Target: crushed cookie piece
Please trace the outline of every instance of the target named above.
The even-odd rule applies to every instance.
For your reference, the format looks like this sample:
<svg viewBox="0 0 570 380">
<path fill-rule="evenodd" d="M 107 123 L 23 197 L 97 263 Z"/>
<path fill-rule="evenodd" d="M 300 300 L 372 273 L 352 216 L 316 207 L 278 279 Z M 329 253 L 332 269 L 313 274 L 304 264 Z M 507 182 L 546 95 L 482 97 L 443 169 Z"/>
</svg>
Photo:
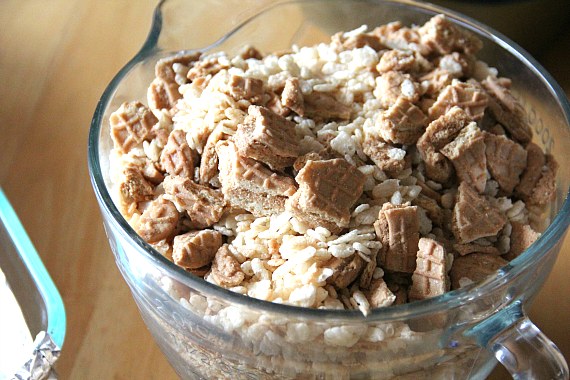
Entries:
<svg viewBox="0 0 570 380">
<path fill-rule="evenodd" d="M 386 283 L 381 277 L 377 279 L 373 279 L 368 290 L 365 291 L 365 295 L 369 302 L 372 309 L 376 308 L 385 307 L 389 306 L 395 303 L 397 296 L 391 291 Z"/>
<path fill-rule="evenodd" d="M 221 192 L 196 183 L 189 178 L 178 176 L 167 176 L 163 183 L 165 192 L 171 196 L 176 204 L 183 208 L 187 213 L 191 220 L 193 227 L 198 228 L 206 228 L 219 221 L 223 213 L 226 202 Z"/>
<path fill-rule="evenodd" d="M 179 130 L 174 130 L 169 135 L 167 143 L 162 151 L 160 159 L 161 164 L 165 171 L 171 175 L 181 176 L 185 177 L 192 178 L 194 174 L 194 170 L 195 162 L 197 158 L 197 154 L 190 148 L 186 139 L 186 132 Z"/>
<path fill-rule="evenodd" d="M 219 159 L 219 176 L 222 187 L 222 191 L 228 202 L 235 207 L 242 208 L 257 216 L 276 214 L 282 212 L 285 208 L 285 200 L 297 190 L 293 179 L 288 177 L 276 174 L 259 162 L 250 158 L 240 156 L 234 143 L 226 140 L 217 144 L 216 149 Z"/>
<path fill-rule="evenodd" d="M 312 227 L 323 226 L 332 232 L 336 233 L 348 226 L 350 218 L 350 209 L 362 194 L 365 177 L 360 171 L 343 159 L 338 159 L 315 161 L 309 160 L 299 172 L 295 178 L 300 188 L 286 203 L 286 207 L 295 216 Z"/>
<path fill-rule="evenodd" d="M 281 116 L 286 117 L 291 113 L 291 109 L 285 107 L 282 103 L 281 97 L 272 91 L 267 92 L 268 99 L 264 106 L 273 112 Z"/>
<path fill-rule="evenodd" d="M 301 116 L 305 116 L 304 99 L 303 95 L 301 91 L 299 79 L 295 77 L 286 79 L 285 85 L 283 91 L 281 95 L 281 104 Z"/>
<path fill-rule="evenodd" d="M 421 157 L 425 162 L 427 176 L 437 182 L 444 183 L 448 180 L 453 173 L 453 168 L 450 162 L 439 150 L 452 141 L 459 133 L 464 128 L 473 120 L 459 107 L 453 107 L 444 114 L 429 124 L 424 133 L 417 141 L 417 148 Z"/>
<path fill-rule="evenodd" d="M 416 102 L 419 98 L 420 86 L 410 75 L 396 71 L 389 71 L 376 78 L 376 86 L 373 92 L 374 96 L 379 99 L 383 108 L 387 108 L 395 104 L 400 97 L 402 97 L 412 102 Z"/>
<path fill-rule="evenodd" d="M 305 116 L 316 119 L 325 120 L 349 120 L 352 111 L 350 107 L 338 101 L 331 95 L 327 93 L 314 91 L 311 93 L 304 96 L 304 100 Z"/>
<path fill-rule="evenodd" d="M 483 280 L 495 272 L 502 267 L 508 264 L 508 262 L 499 256 L 486 254 L 487 253 L 472 253 L 467 255 L 456 257 L 450 270 L 451 288 L 452 290 L 459 289 L 464 281 L 476 283 Z"/>
<path fill-rule="evenodd" d="M 382 170 L 391 175 L 400 172 L 408 167 L 409 163 L 406 159 L 406 151 L 389 144 L 373 133 L 366 133 L 364 141 L 362 143 L 362 147 L 365 154 Z"/>
<path fill-rule="evenodd" d="M 456 26 L 445 16 L 440 14 L 433 17 L 422 26 L 418 30 L 420 37 L 422 43 L 428 46 L 434 51 L 440 54 L 448 54 L 455 51 L 470 54 L 476 54 L 482 47 L 482 41 L 474 35 L 466 30 L 460 29 Z"/>
<path fill-rule="evenodd" d="M 378 239 L 382 244 L 382 248 L 378 254 L 378 262 L 386 270 L 398 272 L 411 273 L 414 271 L 416 263 L 416 255 L 419 237 L 419 220 L 417 206 L 411 206 L 407 203 L 403 205 L 395 205 L 389 202 L 384 204 L 379 214 L 378 220 L 374 224 L 374 226 Z"/>
<path fill-rule="evenodd" d="M 171 236 L 175 231 L 179 218 L 179 213 L 174 204 L 162 196 L 159 196 L 147 205 L 138 221 L 136 228 L 137 233 L 148 243 L 156 243 Z"/>
<path fill-rule="evenodd" d="M 148 90 L 147 95 L 148 103 L 151 109 L 158 110 L 166 109 L 171 110 L 175 108 L 176 102 L 183 97 L 179 91 L 180 84 L 177 80 L 177 73 L 173 66 L 176 64 L 182 65 L 187 68 L 193 62 L 198 61 L 200 53 L 192 53 L 190 54 L 180 54 L 160 59 L 155 66 L 155 77 Z"/>
<path fill-rule="evenodd" d="M 530 142 L 526 147 L 527 157 L 526 167 L 521 175 L 519 184 L 515 187 L 515 194 L 526 202 L 531 198 L 532 193 L 542 174 L 542 169 L 546 162 L 546 157 L 541 148 L 534 143 Z"/>
<path fill-rule="evenodd" d="M 454 167 L 460 181 L 464 181 L 468 183 L 480 193 L 484 193 L 487 177 L 486 170 L 488 165 L 487 161 L 490 157 L 486 153 L 486 140 L 485 135 L 477 126 L 476 122 L 472 122 L 460 131 L 456 138 L 439 150 L 440 152 L 451 161 Z"/>
<path fill-rule="evenodd" d="M 250 59 L 254 59 L 259 60 L 263 59 L 263 55 L 258 49 L 253 46 L 249 45 L 246 45 L 242 47 L 238 53 L 238 56 L 245 60 Z"/>
<path fill-rule="evenodd" d="M 420 68 L 420 64 L 413 51 L 405 50 L 400 50 L 396 49 L 394 50 L 390 50 L 386 52 L 382 55 L 378 64 L 376 68 L 379 73 L 383 73 L 391 71 L 412 72 L 417 72 Z"/>
<path fill-rule="evenodd" d="M 452 52 L 454 53 L 444 55 L 444 56 L 438 58 L 436 61 L 439 68 L 445 70 L 455 78 L 468 77 L 471 75 L 475 64 L 475 60 L 473 56 L 464 54 L 457 52 Z"/>
<path fill-rule="evenodd" d="M 454 244 L 453 246 L 454 250 L 462 256 L 473 253 L 481 253 L 493 255 L 500 255 L 500 251 L 495 247 L 491 245 L 485 246 L 475 243 L 469 243 L 465 244 Z"/>
<path fill-rule="evenodd" d="M 355 254 L 345 258 L 332 257 L 329 261 L 324 264 L 324 266 L 333 270 L 333 274 L 327 279 L 327 283 L 332 285 L 339 289 L 347 288 L 350 284 L 356 280 L 364 268 L 366 263 L 359 254 Z"/>
<path fill-rule="evenodd" d="M 489 106 L 489 110 L 492 115 L 509 133 L 514 140 L 522 144 L 526 144 L 532 140 L 532 131 L 528 123 L 527 117 L 524 109 L 518 100 L 513 95 L 509 89 L 499 79 L 490 76 L 482 82 L 484 88 L 490 96 Z"/>
<path fill-rule="evenodd" d="M 459 243 L 469 243 L 479 238 L 484 237 L 497 235 L 506 223 L 507 219 L 504 214 L 494 207 L 484 196 L 480 195 L 469 185 L 462 181 L 458 189 L 457 201 L 453 209 L 452 232 Z"/>
<path fill-rule="evenodd" d="M 423 133 L 427 124 L 428 120 L 427 116 L 416 106 L 404 97 L 399 97 L 397 101 L 385 111 L 381 115 L 377 120 L 377 126 L 382 137 L 386 142 L 390 142 L 398 144 L 415 144 L 418 139 Z"/>
<path fill-rule="evenodd" d="M 218 172 L 218 157 L 216 151 L 216 144 L 223 139 L 225 135 L 222 125 L 218 125 L 208 137 L 202 153 L 199 171 L 199 182 L 204 185 L 209 184 Z"/>
<path fill-rule="evenodd" d="M 435 96 L 441 92 L 445 88 L 451 84 L 453 79 L 454 79 L 453 75 L 446 70 L 440 68 L 436 68 L 418 78 L 421 85 L 424 90 L 426 95 Z M 431 104 L 427 107 L 428 111 L 435 101 L 434 99 Z"/>
<path fill-rule="evenodd" d="M 510 237 L 510 249 L 508 253 L 502 256 L 503 258 L 510 261 L 517 257 L 521 254 L 533 244 L 541 235 L 541 234 L 535 231 L 527 224 L 519 223 L 521 222 L 511 221 L 512 229 Z"/>
<path fill-rule="evenodd" d="M 227 244 L 223 244 L 218 250 L 215 255 L 211 265 L 211 275 L 218 284 L 226 288 L 240 285 L 245 278 L 245 275 L 238 261 L 231 252 Z"/>
<path fill-rule="evenodd" d="M 488 133 L 485 135 L 486 155 L 486 160 L 487 166 L 491 175 L 497 182 L 505 194 L 510 195 L 515 187 L 519 184 L 519 178 L 527 165 L 527 151 L 520 145 L 504 136 L 495 135 Z"/>
<path fill-rule="evenodd" d="M 416 267 L 412 276 L 412 284 L 408 293 L 409 300 L 421 300 L 437 296 L 449 291 L 450 287 L 450 281 L 447 274 L 448 270 L 447 266 L 447 254 L 444 246 L 432 239 L 426 238 L 420 238 L 418 245 Z"/>
<path fill-rule="evenodd" d="M 233 97 L 236 100 L 246 100 L 252 103 L 257 103 L 261 101 L 263 97 L 264 91 L 264 83 L 261 79 L 251 78 L 241 76 L 237 75 L 231 75 L 228 82 L 228 89 L 229 95 Z"/>
<path fill-rule="evenodd" d="M 279 170 L 292 165 L 299 154 L 299 143 L 295 131 L 295 123 L 286 119 L 264 107 L 251 105 L 248 109 L 248 115 L 243 124 L 239 124 L 237 132 L 234 137 L 235 144 L 240 155 L 258 160 L 266 164 L 271 168 L 275 170 Z"/>
<path fill-rule="evenodd" d="M 558 164 L 552 155 L 548 154 L 547 153 L 545 166 L 542 168 L 541 176 L 536 185 L 529 200 L 529 203 L 544 206 L 554 198 L 556 191 L 556 173 L 558 169 Z"/>
<path fill-rule="evenodd" d="M 111 134 L 114 144 L 114 148 L 123 153 L 127 153 L 133 148 L 145 141 L 151 139 L 151 128 L 159 121 L 151 110 L 139 101 L 124 102 L 118 110 L 112 113 L 110 117 Z"/>
<path fill-rule="evenodd" d="M 119 187 L 122 204 L 126 205 L 137 204 L 135 203 L 151 200 L 154 196 L 154 188 L 144 177 L 141 171 L 135 167 L 127 167 L 123 172 L 124 178 Z"/>
<path fill-rule="evenodd" d="M 222 236 L 219 232 L 212 230 L 200 230 L 198 231 L 193 231 L 174 237 L 173 244 L 173 259 L 176 264 L 187 269 L 197 269 L 210 264 L 214 258 L 216 253 L 222 245 Z"/>
<path fill-rule="evenodd" d="M 380 42 L 380 38 L 378 36 L 371 33 L 361 33 L 354 35 L 347 37 L 349 38 L 344 37 L 344 33 L 335 33 L 331 38 L 331 45 L 335 46 L 338 50 L 350 50 L 360 48 L 367 46 L 371 48 L 376 51 L 384 50 L 384 45 Z"/>
<path fill-rule="evenodd" d="M 444 214 L 443 210 L 435 199 L 423 194 L 423 190 L 412 202 L 413 205 L 418 206 L 424 209 L 432 222 L 438 226 L 442 226 L 444 222 Z"/>
<path fill-rule="evenodd" d="M 190 68 L 187 74 L 187 80 L 193 81 L 199 78 L 204 77 L 212 76 L 214 75 L 223 69 L 227 69 L 230 67 L 225 63 L 221 63 L 219 57 L 215 56 L 211 56 L 209 57 L 201 57 L 201 59 L 193 63 Z"/>
<path fill-rule="evenodd" d="M 474 121 L 480 120 L 483 116 L 488 103 L 488 97 L 485 91 L 470 83 L 462 82 L 455 80 L 451 84 L 444 88 L 439 94 L 435 103 L 429 108 L 429 117 L 433 120 L 447 113 L 452 108 L 456 106 L 464 110 L 467 115 Z"/>
</svg>

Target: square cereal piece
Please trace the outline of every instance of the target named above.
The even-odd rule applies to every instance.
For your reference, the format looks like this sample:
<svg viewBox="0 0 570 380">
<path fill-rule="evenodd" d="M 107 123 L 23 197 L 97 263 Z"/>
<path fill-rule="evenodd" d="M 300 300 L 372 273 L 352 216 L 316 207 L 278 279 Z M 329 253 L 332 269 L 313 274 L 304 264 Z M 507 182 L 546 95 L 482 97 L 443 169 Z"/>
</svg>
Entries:
<svg viewBox="0 0 570 380">
<path fill-rule="evenodd" d="M 299 145 L 295 130 L 295 123 L 275 113 L 264 107 L 252 105 L 248 109 L 248 115 L 243 124 L 239 124 L 237 132 L 234 137 L 236 146 L 241 156 L 252 158 L 265 163 L 271 168 L 275 170 L 280 170 L 288 166 L 291 166 L 299 155 Z"/>
<path fill-rule="evenodd" d="M 527 151 L 520 145 L 504 136 L 496 135 L 489 133 L 485 133 L 485 139 L 486 149 L 485 153 L 487 158 L 487 166 L 491 175 L 497 182 L 503 192 L 507 195 L 511 195 L 514 189 L 520 182 L 519 178 L 527 165 Z"/>
<path fill-rule="evenodd" d="M 285 207 L 285 199 L 294 194 L 297 189 L 292 178 L 275 173 L 261 163 L 253 159 L 239 155 L 237 148 L 232 141 L 225 140 L 217 143 L 216 150 L 218 157 L 219 178 L 222 185 L 221 189 L 228 202 L 234 206 L 243 208 L 256 216 L 270 215 L 282 212 Z"/>
<path fill-rule="evenodd" d="M 496 236 L 507 222 L 506 216 L 489 202 L 484 196 L 479 194 L 469 185 L 465 182 L 461 182 L 458 191 L 456 204 L 453 209 L 452 232 L 459 243 L 469 243 L 482 237 Z"/>
<path fill-rule="evenodd" d="M 190 218 L 193 227 L 198 228 L 203 228 L 208 227 L 220 220 L 226 204 L 223 194 L 219 191 L 196 183 L 189 178 L 178 176 L 167 176 L 163 183 L 165 193 L 169 195 L 176 205 L 184 209 Z"/>
<path fill-rule="evenodd" d="M 485 134 L 478 128 L 476 123 L 472 122 L 465 127 L 456 137 L 455 139 L 443 147 L 440 152 L 452 162 L 459 180 L 467 182 L 480 193 L 484 193 L 487 177 L 486 170 L 488 165 L 487 163 Z"/>
<path fill-rule="evenodd" d="M 447 253 L 443 245 L 432 239 L 426 238 L 420 238 L 418 245 L 416 268 L 412 276 L 412 284 L 408 293 L 409 300 L 421 300 L 437 296 L 449 291 L 450 287 L 450 281 L 448 276 Z"/>
<path fill-rule="evenodd" d="M 343 159 L 339 159 L 312 161 L 310 159 L 295 177 L 300 189 L 286 202 L 287 209 L 312 228 L 323 226 L 336 233 L 348 226 L 350 218 L 350 209 L 362 194 L 365 177 L 360 171 Z"/>
<path fill-rule="evenodd" d="M 474 121 L 481 120 L 488 104 L 488 97 L 485 91 L 471 83 L 461 82 L 457 80 L 453 80 L 451 84 L 444 88 L 439 94 L 435 103 L 429 109 L 429 115 L 432 120 L 436 119 L 446 113 L 452 108 L 456 106 L 464 110 L 467 115 Z"/>
<path fill-rule="evenodd" d="M 402 205 L 394 205 L 390 203 L 385 203 L 380 211 L 378 219 L 374 224 L 375 231 L 378 239 L 382 244 L 382 247 L 378 254 L 378 263 L 386 270 L 395 272 L 412 273 L 416 265 L 416 254 L 418 246 L 419 234 L 419 218 L 417 206 L 410 206 L 409 203 Z"/>
<path fill-rule="evenodd" d="M 148 140 L 152 137 L 152 127 L 159 121 L 151 110 L 139 101 L 124 102 L 116 111 L 112 113 L 110 117 L 111 135 L 114 144 L 114 148 L 123 153 L 127 153 L 133 148 L 141 145 L 143 141 Z"/>
<path fill-rule="evenodd" d="M 491 114 L 509 133 L 514 140 L 524 145 L 531 141 L 532 137 L 532 131 L 528 123 L 526 112 L 520 103 L 513 95 L 502 79 L 489 76 L 482 83 L 484 88 L 490 96 L 489 105 L 489 110 Z"/>
<path fill-rule="evenodd" d="M 428 118 L 420 109 L 407 99 L 403 97 L 399 97 L 396 102 L 380 115 L 377 121 L 376 125 L 382 137 L 385 141 L 397 144 L 415 144 L 419 138 L 423 133 L 428 122 Z"/>
</svg>

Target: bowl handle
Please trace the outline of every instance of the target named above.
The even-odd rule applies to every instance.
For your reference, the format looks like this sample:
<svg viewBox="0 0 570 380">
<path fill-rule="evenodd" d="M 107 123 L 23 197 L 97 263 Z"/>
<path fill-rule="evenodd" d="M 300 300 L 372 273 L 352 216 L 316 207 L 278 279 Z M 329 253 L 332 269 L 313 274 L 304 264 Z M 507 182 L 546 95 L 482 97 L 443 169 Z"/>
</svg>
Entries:
<svg viewBox="0 0 570 380">
<path fill-rule="evenodd" d="M 476 338 L 479 344 L 494 354 L 496 358 L 510 373 L 514 379 L 569 379 L 569 372 L 568 365 L 557 346 L 533 324 L 524 311 L 522 302 L 518 300 L 480 323 L 466 334 Z"/>
</svg>

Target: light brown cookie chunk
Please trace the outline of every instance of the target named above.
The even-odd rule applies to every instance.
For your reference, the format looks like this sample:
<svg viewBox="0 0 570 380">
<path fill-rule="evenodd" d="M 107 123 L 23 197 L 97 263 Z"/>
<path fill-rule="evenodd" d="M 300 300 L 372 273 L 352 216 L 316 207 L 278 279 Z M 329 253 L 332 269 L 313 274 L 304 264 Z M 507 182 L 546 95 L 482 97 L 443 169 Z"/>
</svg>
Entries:
<svg viewBox="0 0 570 380">
<path fill-rule="evenodd" d="M 527 158 L 526 167 L 521 175 L 519 184 L 515 187 L 515 194 L 526 202 L 531 198 L 534 189 L 539 180 L 542 175 L 542 170 L 546 162 L 546 157 L 541 148 L 537 145 L 531 142 L 526 146 Z"/>
<path fill-rule="evenodd" d="M 462 129 L 453 141 L 441 148 L 440 152 L 451 161 L 455 169 L 456 174 L 460 181 L 464 181 L 468 183 L 480 193 L 484 193 L 487 177 L 486 171 L 487 169 L 486 142 L 484 133 L 478 128 L 476 123 L 472 122 Z"/>
<path fill-rule="evenodd" d="M 541 234 L 535 231 L 527 224 L 516 222 L 511 222 L 512 227 L 512 231 L 510 237 L 510 249 L 508 253 L 503 256 L 506 260 L 512 260 L 517 257 L 533 244 L 541 235 Z"/>
<path fill-rule="evenodd" d="M 505 87 L 500 78 L 489 77 L 481 83 L 490 96 L 489 107 L 489 111 L 493 116 L 509 133 L 514 140 L 523 144 L 530 142 L 532 138 L 532 131 L 529 125 L 524 109 L 518 100 L 514 97 L 509 88 Z"/>
<path fill-rule="evenodd" d="M 390 306 L 396 301 L 396 297 L 389 288 L 386 283 L 382 278 L 372 280 L 369 289 L 365 291 L 365 295 L 370 305 L 371 309 Z"/>
<path fill-rule="evenodd" d="M 219 232 L 212 230 L 202 230 L 198 231 L 192 231 L 175 237 L 173 243 L 173 261 L 178 265 L 187 269 L 196 269 L 201 268 L 210 264 L 214 258 L 216 253 L 222 244 L 222 236 Z"/>
<path fill-rule="evenodd" d="M 390 203 L 385 203 L 380 211 L 378 220 L 373 224 L 379 241 L 382 242 L 382 247 L 378 254 L 378 263 L 386 270 L 397 272 L 412 273 L 416 265 L 416 254 L 418 246 L 419 234 L 419 218 L 416 206 L 404 205 L 394 205 Z"/>
<path fill-rule="evenodd" d="M 188 178 L 177 176 L 167 176 L 163 183 L 166 194 L 170 195 L 175 202 L 186 211 L 191 220 L 192 225 L 196 228 L 203 228 L 208 227 L 220 220 L 226 204 L 224 197 L 220 191 L 196 183 Z"/>
<path fill-rule="evenodd" d="M 440 92 L 435 103 L 429 109 L 429 115 L 432 121 L 447 113 L 451 108 L 456 107 L 462 108 L 470 118 L 475 121 L 480 120 L 483 116 L 488 103 L 488 97 L 485 91 L 470 83 L 460 82 L 455 80 Z"/>
<path fill-rule="evenodd" d="M 241 268 L 240 264 L 230 251 L 227 244 L 225 244 L 218 249 L 212 262 L 211 269 L 211 275 L 216 282 L 220 285 L 227 288 L 237 286 L 245 279 L 245 275 Z"/>
<path fill-rule="evenodd" d="M 276 174 L 259 162 L 250 158 L 240 156 L 234 143 L 227 140 L 219 142 L 216 149 L 219 159 L 219 176 L 222 187 L 221 189 L 226 199 L 233 207 L 242 208 L 257 216 L 270 215 L 282 212 L 285 207 L 285 200 L 296 192 L 296 188 L 294 180 L 288 177 Z"/>
<path fill-rule="evenodd" d="M 228 81 L 228 93 L 236 100 L 246 100 L 252 103 L 256 103 L 260 102 L 263 98 L 264 90 L 264 82 L 260 79 L 244 77 L 237 75 L 231 75 Z"/>
<path fill-rule="evenodd" d="M 319 120 L 349 120 L 352 111 L 350 107 L 337 100 L 330 94 L 322 92 L 316 92 L 314 91 L 304 97 L 304 112 L 307 117 Z"/>
<path fill-rule="evenodd" d="M 454 235 L 458 242 L 462 244 L 471 242 L 481 237 L 494 236 L 498 234 L 505 224 L 507 220 L 504 214 L 495 208 L 484 196 L 480 195 L 469 185 L 463 181 L 458 188 L 457 200 L 453 210 L 452 230 Z"/>
<path fill-rule="evenodd" d="M 285 83 L 285 86 L 281 95 L 281 104 L 301 116 L 305 115 L 304 99 L 303 95 L 301 91 L 299 79 L 294 77 L 295 78 L 288 78 Z"/>
<path fill-rule="evenodd" d="M 416 106 L 404 97 L 400 97 L 389 109 L 383 112 L 377 120 L 377 127 L 381 136 L 385 141 L 398 144 L 415 144 L 418 139 L 423 133 L 428 122 L 427 116 Z"/>
<path fill-rule="evenodd" d="M 420 238 L 418 246 L 416 267 L 412 277 L 412 284 L 408 293 L 409 300 L 420 300 L 430 298 L 447 292 L 450 288 L 450 281 L 448 276 L 447 253 L 444 247 L 435 240 L 427 238 Z"/>
<path fill-rule="evenodd" d="M 444 183 L 448 180 L 453 173 L 453 168 L 451 162 L 439 151 L 446 145 L 453 141 L 460 131 L 468 125 L 472 121 L 468 115 L 459 107 L 453 107 L 443 115 L 430 123 L 424 133 L 417 141 L 417 148 L 421 158 L 425 161 L 426 173 L 427 176 L 437 182 Z"/>
<path fill-rule="evenodd" d="M 527 165 L 527 151 L 520 145 L 504 136 L 500 136 L 487 133 L 485 136 L 485 141 L 486 149 L 485 153 L 487 158 L 487 166 L 491 175 L 497 182 L 505 194 L 510 195 L 515 187 L 519 184 L 519 178 L 523 171 Z"/>
<path fill-rule="evenodd" d="M 197 154 L 189 146 L 186 139 L 186 132 L 179 130 L 173 130 L 170 134 L 166 145 L 161 153 L 160 161 L 164 170 L 171 175 L 181 176 L 191 178 L 194 176 L 194 168 L 197 158 Z"/>
<path fill-rule="evenodd" d="M 495 272 L 500 268 L 508 264 L 508 262 L 499 256 L 486 254 L 487 253 L 472 253 L 467 255 L 455 258 L 450 272 L 451 288 L 454 290 L 471 283 L 476 283 L 483 280 Z"/>
<path fill-rule="evenodd" d="M 412 102 L 416 102 L 419 98 L 420 90 L 419 83 L 416 82 L 412 76 L 396 71 L 389 71 L 376 78 L 376 87 L 373 93 L 377 99 L 379 99 L 383 108 L 387 108 L 393 105 L 401 97 Z"/>
<path fill-rule="evenodd" d="M 469 54 L 476 54 L 482 47 L 482 41 L 474 35 L 466 30 L 460 29 L 456 26 L 445 16 L 440 14 L 433 17 L 422 26 L 418 30 L 420 37 L 422 43 L 430 47 L 432 51 L 442 54 L 448 54 L 457 51 Z"/>
<path fill-rule="evenodd" d="M 354 282 L 361 273 L 364 268 L 366 263 L 359 254 L 355 254 L 345 258 L 332 257 L 324 266 L 333 270 L 333 274 L 327 279 L 327 283 L 332 285 L 339 289 L 347 288 L 352 282 Z"/>
<path fill-rule="evenodd" d="M 248 109 L 248 115 L 243 124 L 240 124 L 234 138 L 236 146 L 240 155 L 244 157 L 248 157 L 265 163 L 271 168 L 275 170 L 279 170 L 292 165 L 299 154 L 299 142 L 295 132 L 295 123 L 286 119 L 264 107 L 252 105 Z"/>
<path fill-rule="evenodd" d="M 365 177 L 360 171 L 343 159 L 326 160 L 316 161 L 309 160 L 299 172 L 295 178 L 300 188 L 287 202 L 286 207 L 298 218 L 313 228 L 320 226 L 324 226 L 334 233 L 340 232 L 343 228 L 347 227 L 350 219 L 350 210 L 362 193 Z"/>
<path fill-rule="evenodd" d="M 118 110 L 112 113 L 110 117 L 111 132 L 111 136 L 113 140 L 115 149 L 123 153 L 127 153 L 133 148 L 140 145 L 144 140 L 150 140 L 152 136 L 151 129 L 158 121 L 150 109 L 140 102 L 134 101 L 132 102 L 126 102 L 121 105 Z"/>
<path fill-rule="evenodd" d="M 391 144 L 387 143 L 374 133 L 366 133 L 362 146 L 364 153 L 382 170 L 391 175 L 400 172 L 409 166 L 409 162 L 406 159 L 406 153 L 403 149 L 398 148 Z"/>
<path fill-rule="evenodd" d="M 148 204 L 139 219 L 136 228 L 137 233 L 148 243 L 156 243 L 171 236 L 174 232 L 177 226 L 179 219 L 179 213 L 174 204 L 162 196 L 161 196 Z"/>
</svg>

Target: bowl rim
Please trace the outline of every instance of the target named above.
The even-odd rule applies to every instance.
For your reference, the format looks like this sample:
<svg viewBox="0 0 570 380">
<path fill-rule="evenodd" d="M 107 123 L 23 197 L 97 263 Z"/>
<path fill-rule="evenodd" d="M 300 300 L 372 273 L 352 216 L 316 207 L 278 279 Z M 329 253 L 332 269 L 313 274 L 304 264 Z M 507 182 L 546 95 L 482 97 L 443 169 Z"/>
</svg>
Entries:
<svg viewBox="0 0 570 380">
<path fill-rule="evenodd" d="M 139 51 L 115 76 L 107 86 L 97 104 L 91 123 L 88 140 L 88 163 L 91 182 L 104 218 L 110 222 L 115 230 L 140 253 L 172 277 L 204 295 L 219 298 L 230 304 L 248 307 L 275 314 L 293 314 L 297 317 L 308 319 L 320 319 L 324 318 L 350 322 L 367 321 L 383 322 L 407 319 L 450 310 L 482 296 L 524 274 L 532 264 L 541 260 L 563 237 L 570 223 L 570 202 L 568 189 L 562 206 L 550 224 L 537 241 L 518 257 L 475 286 L 468 286 L 428 299 L 400 305 L 374 309 L 365 317 L 359 310 L 334 310 L 314 309 L 276 303 L 262 300 L 237 293 L 211 283 L 182 269 L 156 251 L 137 234 L 127 222 L 113 202 L 104 180 L 99 159 L 99 138 L 104 119 L 105 111 L 122 79 L 139 63 L 159 52 L 158 42 L 163 23 L 162 8 L 170 0 L 161 0 L 155 9 L 152 24 L 146 40 Z M 443 13 L 453 22 L 479 35 L 483 35 L 516 57 L 539 77 L 558 102 L 566 119 L 566 126 L 570 127 L 570 105 L 564 92 L 548 72 L 528 53 L 517 44 L 493 29 L 469 17 L 443 7 L 411 0 L 350 0 L 352 1 L 379 4 L 391 4 L 409 7 L 428 15 Z M 278 0 L 269 5 L 261 6 L 257 12 L 239 24 L 212 44 L 196 50 L 205 51 L 213 48 L 222 43 L 250 22 L 277 7 L 297 3 L 316 3 L 324 0 Z"/>
</svg>

